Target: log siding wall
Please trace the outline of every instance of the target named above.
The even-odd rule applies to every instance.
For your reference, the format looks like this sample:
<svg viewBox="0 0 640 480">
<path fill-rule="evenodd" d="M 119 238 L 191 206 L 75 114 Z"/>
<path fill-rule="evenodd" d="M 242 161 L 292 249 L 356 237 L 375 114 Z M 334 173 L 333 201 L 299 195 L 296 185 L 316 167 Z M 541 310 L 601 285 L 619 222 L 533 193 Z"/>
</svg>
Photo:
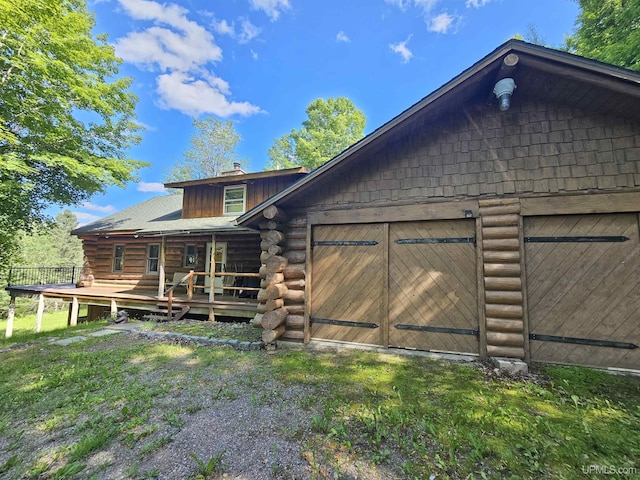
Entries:
<svg viewBox="0 0 640 480">
<path fill-rule="evenodd" d="M 147 290 L 157 288 L 158 284 L 158 273 L 146 274 L 147 246 L 151 243 L 160 243 L 160 237 L 147 238 L 128 236 L 104 238 L 106 237 L 83 237 L 83 248 L 93 273 L 96 283 L 125 285 L 135 289 Z M 212 240 L 211 235 L 195 236 L 167 237 L 165 245 L 165 277 L 167 281 L 171 280 L 175 272 L 186 272 L 191 269 L 201 272 L 206 271 L 206 244 Z M 259 268 L 259 236 L 255 235 L 216 235 L 216 242 L 227 242 L 227 268 L 256 273 Z M 112 271 L 114 245 L 120 244 L 125 246 L 123 269 L 120 273 Z M 185 244 L 195 244 L 197 253 L 197 263 L 195 267 L 184 267 Z"/>
<path fill-rule="evenodd" d="M 588 113 L 579 109 L 560 107 L 551 108 L 545 104 L 519 99 L 509 111 L 503 113 L 482 107 L 468 108 L 466 113 L 415 126 L 409 134 L 396 138 L 382 150 L 363 159 L 365 168 L 337 169 L 330 181 L 324 183 L 326 188 L 300 198 L 294 197 L 296 204 L 314 208 L 423 200 L 438 198 L 457 198 L 473 196 L 550 194 L 594 190 L 612 191 L 640 186 L 640 123 L 625 119 Z"/>
</svg>

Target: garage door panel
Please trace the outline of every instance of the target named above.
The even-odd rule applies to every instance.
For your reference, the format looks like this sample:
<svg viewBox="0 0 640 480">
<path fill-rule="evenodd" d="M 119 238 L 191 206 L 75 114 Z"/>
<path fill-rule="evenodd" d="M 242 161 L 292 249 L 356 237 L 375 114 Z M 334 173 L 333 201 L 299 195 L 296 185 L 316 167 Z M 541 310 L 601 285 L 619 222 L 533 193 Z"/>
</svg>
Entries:
<svg viewBox="0 0 640 480">
<path fill-rule="evenodd" d="M 475 225 L 473 221 L 457 221 L 412 222 L 392 224 L 390 230 L 389 277 L 389 320 L 390 324 L 389 337 L 390 345 L 417 349 L 475 353 L 478 351 L 477 329 L 477 290 L 475 262 Z M 473 332 L 470 336 L 463 332 Z"/>
<path fill-rule="evenodd" d="M 620 345 L 640 345 L 640 241 L 638 237 L 638 216 L 634 214 L 609 214 L 605 215 L 581 215 L 526 218 L 525 222 L 528 304 L 532 359 L 568 363 L 627 368 L 640 368 L 640 349 L 612 348 L 606 342 L 616 342 Z M 536 340 L 540 334 L 566 338 L 601 342 L 600 346 Z M 532 237 L 569 237 L 569 241 L 533 243 Z M 621 241 L 615 237 L 626 237 L 627 241 Z"/>
<path fill-rule="evenodd" d="M 311 306 L 312 337 L 316 338 L 356 343 L 381 344 L 381 314 L 384 283 L 382 265 L 383 229 L 381 225 L 366 225 L 316 226 L 313 232 L 313 282 Z"/>
</svg>

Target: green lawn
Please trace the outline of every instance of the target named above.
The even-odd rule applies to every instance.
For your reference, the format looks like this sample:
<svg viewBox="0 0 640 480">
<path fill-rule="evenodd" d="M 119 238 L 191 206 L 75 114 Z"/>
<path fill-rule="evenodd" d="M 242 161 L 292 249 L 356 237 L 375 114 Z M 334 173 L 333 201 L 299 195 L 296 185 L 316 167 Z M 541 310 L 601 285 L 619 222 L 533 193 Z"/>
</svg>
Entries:
<svg viewBox="0 0 640 480">
<path fill-rule="evenodd" d="M 640 473 L 640 378 L 585 369 L 547 366 L 525 379 L 504 378 L 481 366 L 441 362 L 414 356 L 400 356 L 350 350 L 341 352 L 282 349 L 272 353 L 153 341 L 121 333 L 60 347 L 43 341 L 0 353 L 0 478 L 108 478 L 114 461 L 106 452 L 116 450 L 122 453 L 117 462 L 126 462 L 128 478 L 154 478 L 160 473 L 152 468 L 141 472 L 139 465 L 160 449 L 171 449 L 174 436 L 189 425 L 190 416 L 206 408 L 214 409 L 245 395 L 253 406 L 275 398 L 263 399 L 262 384 L 276 378 L 279 385 L 301 387 L 298 397 L 280 407 L 304 409 L 309 420 L 303 432 L 282 432 L 298 442 L 312 478 L 367 478 L 347 475 L 350 466 L 359 465 L 392 473 L 398 478 L 422 479 L 501 478 L 540 479 L 603 478 L 596 473 L 582 473 L 595 466 L 617 467 L 624 474 L 606 478 L 636 478 Z M 202 475 L 210 458 L 193 458 L 193 478 Z M 224 468 L 218 456 L 215 467 L 218 474 Z M 57 335 L 75 330 L 52 330 Z M 26 331 L 34 325 L 25 319 Z M 47 318 L 42 326 L 55 324 Z"/>
<path fill-rule="evenodd" d="M 0 346 L 5 346 L 18 343 L 22 343 L 42 338 L 60 335 L 68 335 L 78 329 L 87 328 L 87 324 L 72 328 L 67 327 L 68 312 L 65 309 L 60 311 L 50 312 L 45 312 L 41 325 L 41 333 L 35 334 L 36 318 L 36 314 L 27 314 L 15 317 L 13 325 L 13 334 L 11 338 L 7 339 L 5 337 L 7 322 L 5 318 L 0 318 Z M 82 306 L 79 313 L 81 316 L 86 314 L 86 306 Z M 95 329 L 96 324 L 88 326 Z M 99 324 L 104 326 L 104 323 Z"/>
</svg>

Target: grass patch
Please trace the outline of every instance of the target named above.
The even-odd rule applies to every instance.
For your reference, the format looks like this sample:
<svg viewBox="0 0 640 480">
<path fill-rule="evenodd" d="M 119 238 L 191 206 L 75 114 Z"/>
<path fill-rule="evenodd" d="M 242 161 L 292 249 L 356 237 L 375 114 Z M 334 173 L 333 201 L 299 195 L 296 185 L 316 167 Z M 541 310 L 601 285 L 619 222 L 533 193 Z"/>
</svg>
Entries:
<svg viewBox="0 0 640 480">
<path fill-rule="evenodd" d="M 94 338 L 62 347 L 44 342 L 3 352 L 0 367 L 0 477 L 5 478 L 109 478 L 110 466 L 92 460 L 117 449 L 119 467 L 137 479 L 164 475 L 151 463 L 158 452 L 171 456 L 175 437 L 185 428 L 200 428 L 189 418 L 202 410 L 244 398 L 250 415 L 264 405 L 280 405 L 281 411 L 305 411 L 308 423 L 280 433 L 303 447 L 312 478 L 361 478 L 345 472 L 350 466 L 410 478 L 578 478 L 590 464 L 640 470 L 640 379 L 580 368 L 544 367 L 527 379 L 498 378 L 475 366 L 443 363 L 421 358 L 352 351 L 346 353 L 281 350 L 274 354 L 145 340 L 134 336 L 120 334 Z M 220 456 L 193 459 L 192 476 L 203 476 L 222 465 Z M 300 392 L 295 398 L 286 397 L 272 386 L 277 381 Z M 225 461 L 236 452 L 226 451 Z M 263 385 L 271 383 L 267 396 Z"/>
<path fill-rule="evenodd" d="M 43 316 L 41 327 L 41 332 L 35 333 L 36 318 L 36 314 L 30 314 L 14 317 L 13 334 L 9 339 L 5 338 L 7 319 L 0 319 L 0 347 L 4 347 L 8 346 L 36 341 L 54 336 L 61 337 L 76 335 L 78 331 L 97 328 L 106 325 L 107 321 L 101 322 L 81 323 L 74 327 L 67 327 L 68 311 L 56 311 L 52 312 L 46 312 Z M 80 316 L 86 314 L 86 306 L 81 306 Z"/>
<path fill-rule="evenodd" d="M 581 476 L 581 466 L 604 465 L 640 469 L 637 460 L 640 456 L 640 382 L 637 378 L 612 376 L 606 373 L 580 368 L 547 367 L 538 372 L 545 375 L 533 381 L 488 377 L 482 370 L 472 366 L 440 363 L 424 359 L 385 357 L 372 353 L 352 352 L 336 355 L 314 355 L 293 351 L 277 356 L 276 363 L 278 378 L 288 378 L 292 383 L 306 382 L 322 387 L 325 396 L 321 411 L 312 417 L 310 424 L 316 435 L 312 442 L 309 458 L 330 461 L 345 455 L 361 458 L 370 463 L 391 467 L 395 465 L 409 478 L 468 478 L 481 470 L 488 478 L 572 478 Z"/>
</svg>

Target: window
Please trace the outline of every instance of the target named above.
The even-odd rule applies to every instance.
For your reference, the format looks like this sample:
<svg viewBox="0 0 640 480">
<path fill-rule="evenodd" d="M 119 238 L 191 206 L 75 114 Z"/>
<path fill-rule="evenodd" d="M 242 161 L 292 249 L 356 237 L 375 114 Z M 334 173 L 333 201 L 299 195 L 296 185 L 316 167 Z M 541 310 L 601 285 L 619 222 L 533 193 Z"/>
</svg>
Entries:
<svg viewBox="0 0 640 480">
<path fill-rule="evenodd" d="M 123 265 L 125 245 L 114 245 L 113 264 L 113 272 L 123 272 Z"/>
<path fill-rule="evenodd" d="M 197 254 L 196 245 L 192 244 L 186 244 L 184 254 L 184 267 L 188 267 L 195 268 L 197 264 Z"/>
<path fill-rule="evenodd" d="M 160 244 L 149 244 L 147 251 L 147 273 L 157 273 L 159 268 L 159 262 Z"/>
<path fill-rule="evenodd" d="M 224 186 L 224 209 L 223 211 L 224 215 L 238 215 L 245 212 L 246 204 L 246 185 L 236 185 L 234 186 Z"/>
</svg>

